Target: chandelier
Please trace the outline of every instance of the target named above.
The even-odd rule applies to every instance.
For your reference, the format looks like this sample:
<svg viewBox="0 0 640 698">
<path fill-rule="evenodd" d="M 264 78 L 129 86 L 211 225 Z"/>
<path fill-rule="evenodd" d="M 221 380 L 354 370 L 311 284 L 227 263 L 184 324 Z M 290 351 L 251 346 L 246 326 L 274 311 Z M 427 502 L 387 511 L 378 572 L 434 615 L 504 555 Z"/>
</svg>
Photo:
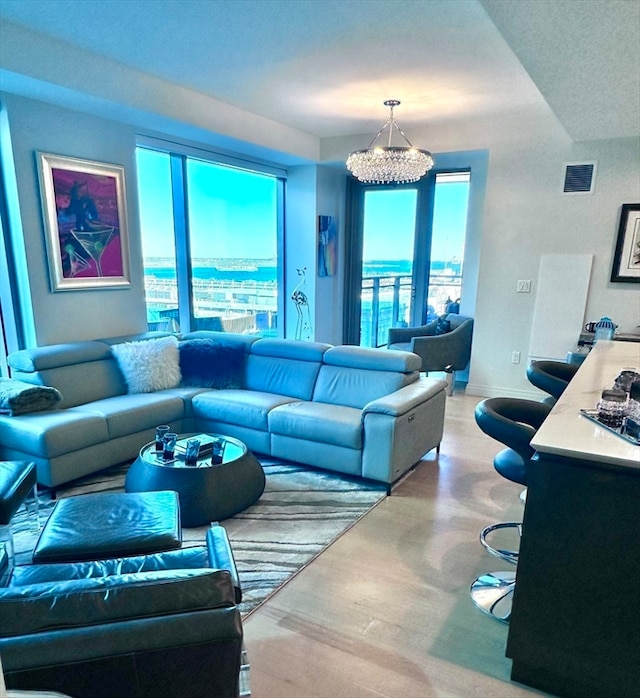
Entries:
<svg viewBox="0 0 640 698">
<path fill-rule="evenodd" d="M 396 106 L 401 105 L 399 100 L 388 100 L 383 103 L 390 108 L 390 117 L 366 149 L 352 152 L 346 162 L 347 169 L 359 180 L 366 183 L 380 184 L 395 183 L 408 183 L 417 181 L 433 167 L 435 161 L 429 151 L 414 148 L 395 120 L 393 111 Z M 405 140 L 408 146 L 391 146 L 392 136 L 395 128 Z M 373 146 L 387 128 L 388 130 L 388 146 Z"/>
</svg>

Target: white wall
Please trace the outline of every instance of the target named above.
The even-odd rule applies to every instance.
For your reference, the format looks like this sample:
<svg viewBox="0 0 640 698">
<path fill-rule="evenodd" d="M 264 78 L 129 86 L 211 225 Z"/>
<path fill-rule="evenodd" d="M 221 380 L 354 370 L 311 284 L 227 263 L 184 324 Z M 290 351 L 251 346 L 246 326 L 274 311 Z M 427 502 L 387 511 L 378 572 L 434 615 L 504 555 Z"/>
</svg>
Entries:
<svg viewBox="0 0 640 698">
<path fill-rule="evenodd" d="M 32 307 L 24 314 L 26 342 L 30 346 L 122 335 L 144 331 L 146 327 L 146 310 L 144 300 L 141 247 L 138 220 L 137 193 L 134 164 L 135 132 L 129 126 L 8 94 L 2 92 L 0 99 L 6 112 L 11 143 L 17 193 L 8 192 L 8 205 L 11 217 L 12 241 L 18 258 L 26 262 L 27 276 L 20 288 L 20 294 L 29 294 L 22 308 Z M 51 291 L 37 169 L 37 151 L 125 166 L 125 188 L 128 213 L 131 278 L 131 288 L 56 292 Z"/>
<path fill-rule="evenodd" d="M 313 340 L 316 332 L 315 321 L 315 304 L 316 254 L 315 233 L 317 224 L 316 207 L 316 166 L 293 166 L 288 172 L 285 206 L 285 238 L 286 242 L 285 255 L 285 337 Z M 306 296 L 308 306 L 300 306 L 301 318 L 297 316 L 296 306 L 291 297 L 296 288 Z M 296 332 L 297 323 L 302 319 L 302 332 Z M 304 271 L 304 277 L 297 271 Z"/>
</svg>

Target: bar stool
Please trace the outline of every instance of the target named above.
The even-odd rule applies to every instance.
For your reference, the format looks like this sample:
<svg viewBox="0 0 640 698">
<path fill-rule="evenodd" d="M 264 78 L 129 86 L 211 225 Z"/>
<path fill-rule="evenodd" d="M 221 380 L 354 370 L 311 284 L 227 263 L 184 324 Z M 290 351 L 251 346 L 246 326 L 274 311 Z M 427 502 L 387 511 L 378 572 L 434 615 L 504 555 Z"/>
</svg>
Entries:
<svg viewBox="0 0 640 698">
<path fill-rule="evenodd" d="M 12 518 L 23 503 L 27 506 L 28 513 L 33 522 L 35 528 L 39 528 L 39 519 L 37 489 L 37 472 L 35 463 L 23 461 L 0 461 L 0 545 L 4 544 L 6 565 L 7 563 L 9 572 L 13 566 L 15 553 L 13 540 L 12 523 Z"/>
<path fill-rule="evenodd" d="M 549 394 L 549 396 L 542 401 L 547 404 L 553 405 L 560 397 L 579 368 L 581 364 L 571 364 L 559 361 L 541 360 L 531 362 L 526 371 L 527 378 L 532 385 Z"/>
<path fill-rule="evenodd" d="M 496 470 L 500 475 L 513 482 L 526 486 L 528 466 L 535 451 L 530 445 L 531 440 L 551 409 L 550 405 L 535 401 L 511 398 L 490 398 L 478 403 L 475 412 L 476 422 L 482 431 L 507 447 L 496 455 L 493 463 Z M 509 622 L 512 595 L 515 585 L 515 571 L 498 571 L 481 575 L 471 585 L 470 592 L 472 600 L 482 611 L 503 622 Z M 521 530 L 521 522 L 501 522 L 485 527 L 480 534 L 480 542 L 489 553 L 512 564 L 517 564 L 518 550 L 507 550 L 493 546 L 487 541 L 490 534 L 501 529 L 515 528 L 520 536 Z"/>
</svg>

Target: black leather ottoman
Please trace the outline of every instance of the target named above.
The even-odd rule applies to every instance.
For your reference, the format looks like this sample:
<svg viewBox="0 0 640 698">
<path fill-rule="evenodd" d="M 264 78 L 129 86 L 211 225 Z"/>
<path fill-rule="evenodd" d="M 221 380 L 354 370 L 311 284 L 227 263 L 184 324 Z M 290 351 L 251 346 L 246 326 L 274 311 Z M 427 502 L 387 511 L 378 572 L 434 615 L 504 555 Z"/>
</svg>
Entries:
<svg viewBox="0 0 640 698">
<path fill-rule="evenodd" d="M 37 473 L 35 463 L 24 461 L 0 461 L 0 526 L 9 524 L 12 517 L 36 484 Z"/>
<path fill-rule="evenodd" d="M 93 493 L 62 499 L 57 502 L 40 535 L 33 554 L 33 563 L 75 562 L 129 556 L 159 552 L 181 547 L 180 513 L 177 493 L 170 491 L 141 493 Z"/>
</svg>

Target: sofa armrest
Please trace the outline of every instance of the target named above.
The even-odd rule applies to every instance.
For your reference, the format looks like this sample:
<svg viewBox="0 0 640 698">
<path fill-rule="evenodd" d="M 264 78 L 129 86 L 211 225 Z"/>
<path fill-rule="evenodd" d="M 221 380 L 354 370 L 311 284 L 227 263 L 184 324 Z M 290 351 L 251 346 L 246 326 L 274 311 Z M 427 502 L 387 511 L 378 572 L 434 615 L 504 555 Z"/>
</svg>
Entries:
<svg viewBox="0 0 640 698">
<path fill-rule="evenodd" d="M 173 613 L 185 613 L 215 608 L 230 608 L 235 606 L 235 594 L 227 570 L 177 570 L 159 571 L 29 585 L 0 589 L 0 638 L 64 629 L 146 618 Z"/>
<path fill-rule="evenodd" d="M 444 370 L 447 365 L 452 365 L 455 370 L 463 370 L 470 360 L 473 323 L 470 319 L 448 333 L 426 337 L 414 337 L 411 343 L 411 350 L 422 358 L 422 371 L 433 371 Z"/>
<path fill-rule="evenodd" d="M 391 328 L 388 331 L 388 344 L 410 342 L 413 337 L 422 336 L 432 336 L 435 332 L 435 321 L 422 326 L 402 328 L 403 327 Z"/>
<path fill-rule="evenodd" d="M 440 392 L 446 390 L 447 384 L 445 380 L 426 378 L 421 378 L 416 381 L 390 394 L 370 402 L 363 409 L 363 420 L 366 413 L 373 413 L 384 414 L 397 417 L 407 413 L 419 405 L 427 401 Z"/>
<path fill-rule="evenodd" d="M 206 541 L 209 558 L 209 563 L 212 568 L 226 570 L 230 573 L 235 595 L 236 604 L 240 604 L 242 600 L 242 591 L 234 556 L 225 528 L 216 523 L 211 525 L 207 533 Z"/>
</svg>

